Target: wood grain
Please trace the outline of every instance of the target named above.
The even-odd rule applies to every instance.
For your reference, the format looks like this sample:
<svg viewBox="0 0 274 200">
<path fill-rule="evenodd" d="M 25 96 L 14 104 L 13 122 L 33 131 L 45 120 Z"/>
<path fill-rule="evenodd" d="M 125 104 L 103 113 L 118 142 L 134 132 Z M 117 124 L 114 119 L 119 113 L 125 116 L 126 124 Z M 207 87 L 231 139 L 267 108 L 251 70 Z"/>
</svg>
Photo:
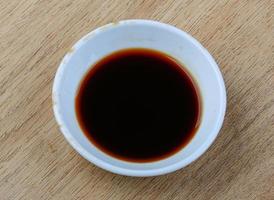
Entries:
<svg viewBox="0 0 274 200">
<path fill-rule="evenodd" d="M 0 161 L 0 200 L 39 199 L 84 199 L 185 199 L 212 200 L 251 199 L 274 200 L 274 0 L 268 0 L 147 0 L 46 0 L 0 0 Z M 223 127 L 215 143 L 200 159 L 184 169 L 168 175 L 149 178 L 134 178 L 115 175 L 104 171 L 90 164 L 76 153 L 65 140 L 59 130 L 53 116 L 51 100 L 51 91 L 54 74 L 63 56 L 74 43 L 84 35 L 96 27 L 123 19 L 133 18 L 154 19 L 174 25 L 188 32 L 198 39 L 213 54 L 221 69 L 226 83 L 228 99 L 228 107 Z"/>
</svg>

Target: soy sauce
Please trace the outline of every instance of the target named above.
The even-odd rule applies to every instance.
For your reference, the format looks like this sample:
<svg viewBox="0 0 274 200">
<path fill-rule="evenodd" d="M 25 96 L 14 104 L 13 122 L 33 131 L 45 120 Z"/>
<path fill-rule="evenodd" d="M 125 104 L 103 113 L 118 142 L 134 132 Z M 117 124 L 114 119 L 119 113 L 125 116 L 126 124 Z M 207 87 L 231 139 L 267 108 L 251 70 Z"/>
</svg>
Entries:
<svg viewBox="0 0 274 200">
<path fill-rule="evenodd" d="M 78 123 L 86 136 L 95 146 L 110 156 L 127 161 L 136 162 L 146 162 L 157 161 L 168 157 L 174 154 L 186 146 L 193 137 L 199 125 L 200 109 L 199 94 L 192 78 L 184 69 L 181 63 L 166 54 L 157 51 L 146 49 L 128 49 L 119 51 L 105 57 L 95 64 L 87 73 L 82 80 L 77 93 L 75 106 Z"/>
</svg>

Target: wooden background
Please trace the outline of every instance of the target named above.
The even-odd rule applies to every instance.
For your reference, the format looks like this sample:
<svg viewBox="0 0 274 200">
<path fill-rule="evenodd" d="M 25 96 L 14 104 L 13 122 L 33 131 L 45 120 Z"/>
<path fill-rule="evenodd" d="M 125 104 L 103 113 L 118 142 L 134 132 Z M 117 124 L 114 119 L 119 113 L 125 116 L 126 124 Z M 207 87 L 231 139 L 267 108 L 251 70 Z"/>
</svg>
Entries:
<svg viewBox="0 0 274 200">
<path fill-rule="evenodd" d="M 128 199 L 185 199 L 212 200 L 251 199 L 274 200 L 274 0 L 109 0 L 0 0 L 0 172 L 0 200 L 24 199 L 29 200 L 56 199 L 60 200 L 81 199 L 109 199 L 113 200 Z M 132 178 L 112 174 L 95 167 L 77 154 L 65 140 L 60 132 L 53 116 L 51 97 L 53 78 L 61 59 L 73 44 L 92 29 L 110 22 L 134 18 L 154 19 L 174 25 L 188 32 L 198 39 L 212 54 L 218 63 L 224 76 L 228 97 L 228 105 L 224 125 L 214 145 L 198 160 L 186 168 L 171 174 L 152 178 Z"/>
</svg>

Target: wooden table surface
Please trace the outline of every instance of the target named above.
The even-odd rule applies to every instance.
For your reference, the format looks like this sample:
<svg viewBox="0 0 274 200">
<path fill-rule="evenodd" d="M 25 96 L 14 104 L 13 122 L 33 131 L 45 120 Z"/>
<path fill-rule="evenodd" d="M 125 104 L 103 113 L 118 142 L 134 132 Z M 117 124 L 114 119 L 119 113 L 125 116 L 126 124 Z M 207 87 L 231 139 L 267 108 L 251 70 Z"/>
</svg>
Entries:
<svg viewBox="0 0 274 200">
<path fill-rule="evenodd" d="M 138 0 L 0 0 L 0 168 L 0 200 L 24 199 L 29 200 L 56 199 L 60 200 L 79 199 L 109 199 L 113 200 L 130 199 L 185 199 L 212 200 L 251 199 L 274 200 L 274 0 L 268 0 Z M 63 56 L 77 40 L 95 28 L 110 22 L 134 18 L 153 19 L 172 24 L 194 36 L 211 52 L 219 65 L 224 77 L 227 89 L 228 107 L 223 127 L 216 141 L 202 157 L 187 167 L 174 173 L 158 177 L 144 178 L 125 177 L 109 173 L 94 166 L 77 154 L 67 142 L 59 131 L 53 115 L 51 97 L 51 91 L 54 75 Z"/>
</svg>

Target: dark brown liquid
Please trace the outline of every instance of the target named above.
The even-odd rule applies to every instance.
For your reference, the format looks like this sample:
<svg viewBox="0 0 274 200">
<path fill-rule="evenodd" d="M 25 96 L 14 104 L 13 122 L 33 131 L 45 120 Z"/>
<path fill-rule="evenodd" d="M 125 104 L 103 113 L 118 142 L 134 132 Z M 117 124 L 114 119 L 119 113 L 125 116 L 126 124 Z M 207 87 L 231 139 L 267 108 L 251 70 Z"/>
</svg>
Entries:
<svg viewBox="0 0 274 200">
<path fill-rule="evenodd" d="M 194 135 L 199 124 L 200 108 L 198 94 L 193 82 L 189 75 L 183 70 L 181 65 L 171 57 L 159 52 L 146 49 L 129 49 L 114 53 L 104 58 L 92 67 L 81 82 L 76 99 L 76 111 L 78 121 L 84 133 L 95 146 L 111 156 L 124 160 L 136 162 L 145 162 L 156 161 L 167 157 L 177 152 L 189 142 Z"/>
</svg>

